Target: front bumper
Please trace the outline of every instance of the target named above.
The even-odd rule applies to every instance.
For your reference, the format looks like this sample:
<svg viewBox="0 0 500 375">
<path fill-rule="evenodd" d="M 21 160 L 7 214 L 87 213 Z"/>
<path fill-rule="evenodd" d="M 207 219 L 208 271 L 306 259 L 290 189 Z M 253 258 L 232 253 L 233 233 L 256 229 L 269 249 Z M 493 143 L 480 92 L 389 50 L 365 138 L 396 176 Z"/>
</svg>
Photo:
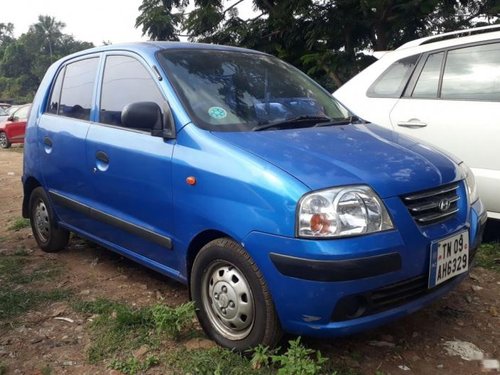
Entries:
<svg viewBox="0 0 500 375">
<path fill-rule="evenodd" d="M 426 286 L 429 264 L 429 246 L 432 241 L 467 228 L 470 235 L 471 257 L 480 243 L 486 220 L 486 212 L 481 202 L 477 201 L 463 218 L 423 230 L 412 223 L 405 223 L 403 217 L 396 218 L 396 230 L 364 236 L 331 240 L 309 240 L 285 237 L 256 232 L 251 233 L 244 241 L 244 245 L 258 265 L 266 280 L 274 301 L 283 329 L 293 334 L 325 337 L 347 335 L 381 325 L 416 311 L 432 301 L 447 293 L 465 278 L 467 274 L 458 275 L 444 284 L 429 290 Z M 373 308 L 369 310 L 364 306 L 359 310 L 356 304 L 360 296 L 371 296 L 381 291 L 398 293 L 410 285 L 419 285 L 418 293 L 407 295 L 384 308 Z"/>
</svg>

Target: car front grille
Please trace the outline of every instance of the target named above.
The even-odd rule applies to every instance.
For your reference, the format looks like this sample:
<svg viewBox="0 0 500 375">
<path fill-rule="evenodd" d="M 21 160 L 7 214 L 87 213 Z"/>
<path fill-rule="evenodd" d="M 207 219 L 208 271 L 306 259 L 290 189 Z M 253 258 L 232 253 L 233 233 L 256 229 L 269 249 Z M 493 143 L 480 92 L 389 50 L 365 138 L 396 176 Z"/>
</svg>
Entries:
<svg viewBox="0 0 500 375">
<path fill-rule="evenodd" d="M 448 219 L 454 216 L 459 211 L 458 204 L 460 197 L 457 191 L 458 183 L 442 186 L 438 188 L 404 196 L 402 199 L 414 220 L 420 225 L 428 225 L 437 223 Z"/>
</svg>

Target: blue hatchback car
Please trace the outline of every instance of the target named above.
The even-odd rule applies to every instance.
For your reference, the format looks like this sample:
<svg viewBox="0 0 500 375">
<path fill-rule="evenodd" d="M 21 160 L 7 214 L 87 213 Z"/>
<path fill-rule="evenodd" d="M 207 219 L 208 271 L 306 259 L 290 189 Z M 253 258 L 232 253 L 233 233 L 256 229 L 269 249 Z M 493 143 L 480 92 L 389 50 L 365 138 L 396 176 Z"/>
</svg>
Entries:
<svg viewBox="0 0 500 375">
<path fill-rule="evenodd" d="M 23 215 L 30 218 L 35 239 L 42 250 L 52 252 L 65 248 L 71 231 L 188 285 L 201 324 L 209 336 L 222 346 L 243 350 L 260 344 L 275 345 L 282 332 L 323 337 L 343 335 L 371 328 L 413 312 L 446 293 L 465 277 L 480 240 L 486 217 L 484 208 L 478 197 L 472 172 L 461 162 L 423 143 L 360 120 L 303 73 L 274 57 L 252 50 L 203 44 L 150 42 L 94 48 L 63 58 L 50 67 L 37 92 L 28 122 L 25 145 Z"/>
</svg>

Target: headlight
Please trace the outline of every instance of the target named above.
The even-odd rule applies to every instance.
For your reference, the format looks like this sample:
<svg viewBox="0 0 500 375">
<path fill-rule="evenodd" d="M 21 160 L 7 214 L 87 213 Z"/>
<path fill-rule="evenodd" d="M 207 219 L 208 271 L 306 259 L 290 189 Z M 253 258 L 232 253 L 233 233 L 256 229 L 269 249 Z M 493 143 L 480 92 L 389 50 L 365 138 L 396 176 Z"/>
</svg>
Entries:
<svg viewBox="0 0 500 375">
<path fill-rule="evenodd" d="M 459 166 L 461 168 L 465 178 L 465 182 L 467 190 L 469 200 L 470 204 L 472 204 L 477 201 L 479 197 L 476 184 L 474 175 L 472 171 L 465 163 L 461 163 Z"/>
<path fill-rule="evenodd" d="M 318 238 L 338 237 L 359 235 L 392 229 L 393 225 L 389 215 L 383 203 L 371 188 L 364 186 L 348 186 L 309 193 L 304 196 L 299 203 L 297 219 L 297 233 L 299 237 Z"/>
</svg>

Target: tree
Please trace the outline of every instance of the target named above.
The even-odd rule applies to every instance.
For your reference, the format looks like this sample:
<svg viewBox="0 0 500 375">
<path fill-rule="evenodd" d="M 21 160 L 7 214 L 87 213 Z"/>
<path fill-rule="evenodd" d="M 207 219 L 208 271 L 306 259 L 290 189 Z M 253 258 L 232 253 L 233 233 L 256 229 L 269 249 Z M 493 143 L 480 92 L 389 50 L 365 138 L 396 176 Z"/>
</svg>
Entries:
<svg viewBox="0 0 500 375">
<path fill-rule="evenodd" d="M 0 24 L 0 98 L 13 100 L 17 102 L 26 102 L 31 101 L 48 67 L 57 59 L 80 50 L 93 47 L 92 43 L 77 41 L 73 36 L 62 33 L 65 24 L 49 16 L 39 16 L 38 22 L 30 26 L 29 31 L 16 39 L 13 35 L 13 24 Z"/>
<path fill-rule="evenodd" d="M 500 11 L 498 0 L 289 0 L 193 0 L 195 9 L 188 13 L 183 11 L 188 1 L 169 1 L 167 6 L 160 0 L 143 0 L 136 26 L 142 26 L 143 32 L 155 40 L 163 40 L 162 35 L 168 35 L 168 40 L 177 40 L 179 35 L 185 33 L 191 41 L 236 45 L 268 52 L 286 60 L 314 77 L 331 91 L 374 60 L 364 54 L 366 50 L 385 50 L 395 48 L 407 41 L 434 33 L 496 22 Z M 240 17 L 236 7 L 243 1 L 252 2 L 254 9 L 258 12 L 256 18 Z M 162 19 L 157 18 L 153 29 L 143 20 L 154 19 L 153 5 L 156 12 L 163 14 Z"/>
<path fill-rule="evenodd" d="M 143 36 L 147 34 L 152 40 L 163 40 L 178 41 L 179 39 L 177 35 L 181 24 L 183 15 L 182 12 L 173 13 L 173 7 L 181 8 L 188 4 L 188 0 L 143 0 L 143 2 L 139 8 L 141 14 L 137 17 L 135 27 L 142 27 Z"/>
<path fill-rule="evenodd" d="M 14 25 L 11 23 L 0 23 L 0 46 L 10 42 L 14 39 L 13 35 Z"/>
<path fill-rule="evenodd" d="M 51 60 L 53 56 L 53 49 L 58 41 L 62 35 L 62 30 L 66 25 L 62 22 L 56 21 L 54 17 L 40 15 L 38 18 L 38 22 L 30 27 L 30 32 L 39 35 L 43 41 L 47 43 Z"/>
</svg>

